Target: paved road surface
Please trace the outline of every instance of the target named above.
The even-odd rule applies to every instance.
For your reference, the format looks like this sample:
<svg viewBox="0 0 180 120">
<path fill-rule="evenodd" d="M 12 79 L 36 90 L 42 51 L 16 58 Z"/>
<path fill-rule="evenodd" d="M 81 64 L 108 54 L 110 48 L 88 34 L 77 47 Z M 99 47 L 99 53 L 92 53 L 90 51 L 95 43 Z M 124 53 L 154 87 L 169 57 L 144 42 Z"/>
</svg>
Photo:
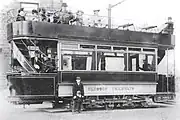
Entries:
<svg viewBox="0 0 180 120">
<path fill-rule="evenodd" d="M 74 114 L 70 112 L 61 112 L 60 110 L 56 110 L 52 112 L 51 105 L 47 103 L 40 105 L 32 105 L 28 106 L 24 109 L 22 105 L 21 106 L 17 105 L 15 106 L 8 103 L 4 100 L 4 96 L 7 92 L 1 92 L 0 95 L 0 120 L 180 120 L 180 111 L 179 113 L 180 108 L 180 104 L 178 103 L 172 105 L 170 104 L 155 104 L 155 106 L 156 107 L 147 109 L 147 108 L 130 109 L 126 109 L 106 110 L 99 110 L 83 111 L 82 113 L 78 114 Z"/>
</svg>

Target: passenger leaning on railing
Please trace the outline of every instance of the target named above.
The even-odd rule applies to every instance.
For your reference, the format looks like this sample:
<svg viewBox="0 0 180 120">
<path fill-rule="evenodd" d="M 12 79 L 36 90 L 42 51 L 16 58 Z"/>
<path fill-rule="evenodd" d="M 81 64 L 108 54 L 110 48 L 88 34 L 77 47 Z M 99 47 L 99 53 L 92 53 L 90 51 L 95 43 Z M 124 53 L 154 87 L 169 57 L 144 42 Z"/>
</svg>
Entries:
<svg viewBox="0 0 180 120">
<path fill-rule="evenodd" d="M 17 16 L 16 21 L 25 21 L 26 19 L 25 20 L 26 13 L 24 12 L 24 8 L 20 8 L 18 11 L 18 15 Z"/>
</svg>

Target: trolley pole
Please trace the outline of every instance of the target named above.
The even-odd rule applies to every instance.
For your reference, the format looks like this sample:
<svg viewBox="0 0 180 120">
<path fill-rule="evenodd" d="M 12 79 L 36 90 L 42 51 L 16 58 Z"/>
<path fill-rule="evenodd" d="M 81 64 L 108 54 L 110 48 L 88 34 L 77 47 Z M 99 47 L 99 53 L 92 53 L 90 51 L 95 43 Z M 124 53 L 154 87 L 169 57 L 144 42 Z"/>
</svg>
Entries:
<svg viewBox="0 0 180 120">
<path fill-rule="evenodd" d="M 111 9 L 116 6 L 126 1 L 127 0 L 123 0 L 114 5 L 109 4 L 108 9 L 108 28 L 111 29 Z"/>
<path fill-rule="evenodd" d="M 108 28 L 111 29 L 111 7 L 112 9 L 111 4 L 109 4 L 108 11 Z"/>
</svg>

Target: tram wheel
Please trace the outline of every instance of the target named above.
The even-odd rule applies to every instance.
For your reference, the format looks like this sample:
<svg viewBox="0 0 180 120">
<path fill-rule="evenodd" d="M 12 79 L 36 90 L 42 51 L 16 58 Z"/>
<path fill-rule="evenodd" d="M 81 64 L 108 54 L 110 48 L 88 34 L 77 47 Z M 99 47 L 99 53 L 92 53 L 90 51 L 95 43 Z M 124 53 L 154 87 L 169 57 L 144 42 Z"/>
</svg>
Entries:
<svg viewBox="0 0 180 120">
<path fill-rule="evenodd" d="M 52 102 L 52 108 L 58 108 L 58 106 L 57 102 Z"/>
<path fill-rule="evenodd" d="M 52 108 L 59 108 L 63 107 L 62 103 L 57 102 L 59 101 L 56 101 L 52 102 Z"/>
<path fill-rule="evenodd" d="M 141 106 L 145 108 L 149 107 L 148 103 L 146 102 L 141 102 Z"/>
<path fill-rule="evenodd" d="M 129 104 L 129 105 L 131 109 L 135 108 L 135 104 L 133 103 Z"/>
<path fill-rule="evenodd" d="M 104 106 L 106 110 L 110 110 L 114 109 L 114 104 L 112 103 L 107 103 L 109 104 L 105 104 Z"/>
<path fill-rule="evenodd" d="M 114 103 L 114 107 L 115 109 L 119 107 L 117 106 L 120 105 L 116 103 L 115 105 Z"/>
</svg>

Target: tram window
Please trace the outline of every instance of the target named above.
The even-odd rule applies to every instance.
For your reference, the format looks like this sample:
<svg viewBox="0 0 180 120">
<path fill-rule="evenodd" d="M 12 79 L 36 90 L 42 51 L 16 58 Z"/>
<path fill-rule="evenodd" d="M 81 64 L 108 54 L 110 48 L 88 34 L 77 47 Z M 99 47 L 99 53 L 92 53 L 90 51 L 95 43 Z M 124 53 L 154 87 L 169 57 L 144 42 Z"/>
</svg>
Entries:
<svg viewBox="0 0 180 120">
<path fill-rule="evenodd" d="M 130 53 L 128 57 L 129 57 L 128 70 L 131 71 L 155 71 L 155 55 L 149 54 L 138 54 Z"/>
<path fill-rule="evenodd" d="M 132 51 L 141 51 L 141 48 L 130 48 L 127 50 Z"/>
<path fill-rule="evenodd" d="M 74 51 L 63 51 L 62 54 L 62 69 L 65 70 L 95 70 L 95 52 L 90 52 Z"/>
<path fill-rule="evenodd" d="M 97 49 L 102 49 L 111 50 L 111 46 L 97 46 Z"/>
<path fill-rule="evenodd" d="M 155 52 L 155 49 L 150 49 L 144 48 L 143 51 L 150 52 Z"/>
<path fill-rule="evenodd" d="M 126 51 L 126 47 L 113 47 L 113 50 L 120 51 Z"/>
<path fill-rule="evenodd" d="M 62 45 L 62 49 L 71 49 L 69 50 L 74 49 L 78 49 L 78 44 L 67 44 L 63 43 Z"/>
<path fill-rule="evenodd" d="M 95 49 L 95 46 L 93 45 L 80 45 L 80 48 L 87 49 Z"/>
<path fill-rule="evenodd" d="M 115 52 L 113 53 L 99 52 L 97 54 L 97 64 L 98 70 L 114 71 L 125 71 L 126 69 L 126 65 L 125 54 L 121 53 L 117 53 Z"/>
</svg>

